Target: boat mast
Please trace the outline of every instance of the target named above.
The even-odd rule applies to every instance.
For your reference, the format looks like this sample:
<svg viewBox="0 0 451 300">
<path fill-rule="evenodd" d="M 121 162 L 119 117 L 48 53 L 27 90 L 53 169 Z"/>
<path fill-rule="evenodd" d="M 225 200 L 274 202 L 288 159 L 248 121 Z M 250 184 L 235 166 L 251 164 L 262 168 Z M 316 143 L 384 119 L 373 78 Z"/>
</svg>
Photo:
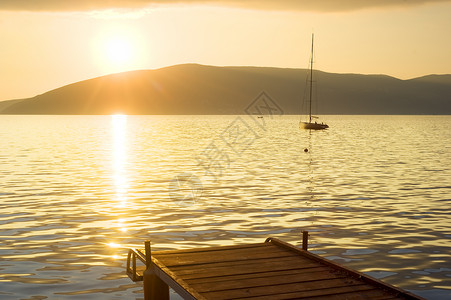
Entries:
<svg viewBox="0 0 451 300">
<path fill-rule="evenodd" d="M 312 96 L 313 78 L 313 47 L 314 35 L 312 32 L 312 42 L 311 49 L 310 68 L 310 84 L 309 103 L 309 123 L 313 122 L 312 121 Z"/>
</svg>

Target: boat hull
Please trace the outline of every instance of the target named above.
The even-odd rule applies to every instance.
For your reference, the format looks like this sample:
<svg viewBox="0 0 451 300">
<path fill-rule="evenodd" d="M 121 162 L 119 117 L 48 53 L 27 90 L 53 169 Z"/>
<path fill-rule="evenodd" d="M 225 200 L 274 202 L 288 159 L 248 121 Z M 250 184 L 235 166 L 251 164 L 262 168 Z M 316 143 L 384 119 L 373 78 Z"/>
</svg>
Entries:
<svg viewBox="0 0 451 300">
<path fill-rule="evenodd" d="M 300 128 L 307 129 L 317 130 L 321 130 L 329 128 L 330 127 L 326 124 L 320 123 L 322 124 L 317 123 L 303 122 L 300 123 Z"/>
</svg>

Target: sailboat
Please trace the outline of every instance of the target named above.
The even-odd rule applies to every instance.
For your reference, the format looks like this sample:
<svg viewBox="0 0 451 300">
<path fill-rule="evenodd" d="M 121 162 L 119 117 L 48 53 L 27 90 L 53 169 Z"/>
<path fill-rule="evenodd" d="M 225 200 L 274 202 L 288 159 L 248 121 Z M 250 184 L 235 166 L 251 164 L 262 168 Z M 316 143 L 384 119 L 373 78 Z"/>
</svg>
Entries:
<svg viewBox="0 0 451 300">
<path fill-rule="evenodd" d="M 309 94 L 308 103 L 309 117 L 308 121 L 302 122 L 301 120 L 299 125 L 301 129 L 307 129 L 320 130 L 329 128 L 328 124 L 323 123 L 319 123 L 316 121 L 312 122 L 313 119 L 317 119 L 318 117 L 312 115 L 312 96 L 313 90 L 312 92 L 313 86 L 313 56 L 314 36 L 312 33 L 311 55 L 310 59 L 309 84 Z"/>
</svg>

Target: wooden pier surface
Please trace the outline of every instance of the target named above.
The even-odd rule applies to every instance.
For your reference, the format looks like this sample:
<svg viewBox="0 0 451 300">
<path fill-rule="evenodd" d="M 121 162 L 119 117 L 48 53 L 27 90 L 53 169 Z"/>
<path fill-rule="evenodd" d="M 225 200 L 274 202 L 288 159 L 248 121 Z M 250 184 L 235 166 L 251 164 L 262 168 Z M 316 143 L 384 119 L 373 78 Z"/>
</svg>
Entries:
<svg viewBox="0 0 451 300">
<path fill-rule="evenodd" d="M 132 279 L 136 281 L 144 279 L 144 287 L 145 299 L 169 299 L 168 285 L 185 299 L 332 299 L 422 299 L 422 298 L 345 267 L 339 265 L 333 262 L 274 238 L 268 238 L 266 242 L 233 246 L 226 246 L 152 252 L 150 256 L 150 245 L 146 256 L 146 250 L 132 249 L 129 253 L 129 257 L 127 265 L 127 272 Z M 145 266 L 136 266 L 136 259 L 140 260 Z"/>
</svg>

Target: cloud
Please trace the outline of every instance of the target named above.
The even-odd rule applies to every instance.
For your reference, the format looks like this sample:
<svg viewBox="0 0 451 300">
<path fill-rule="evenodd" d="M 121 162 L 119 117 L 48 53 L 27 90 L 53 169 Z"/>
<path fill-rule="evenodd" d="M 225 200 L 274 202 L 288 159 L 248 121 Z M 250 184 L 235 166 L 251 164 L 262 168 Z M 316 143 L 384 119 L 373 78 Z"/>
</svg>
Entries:
<svg viewBox="0 0 451 300">
<path fill-rule="evenodd" d="M 169 4 L 206 4 L 253 9 L 274 10 L 316 11 L 322 12 L 343 11 L 348 11 L 369 8 L 400 7 L 406 7 L 436 2 L 451 2 L 451 0 L 340 0 L 280 0 L 276 1 L 272 0 L 244 0 L 240 1 L 236 0 L 0 0 L 0 10 L 31 11 L 88 11 L 110 9 L 136 9 Z"/>
</svg>

